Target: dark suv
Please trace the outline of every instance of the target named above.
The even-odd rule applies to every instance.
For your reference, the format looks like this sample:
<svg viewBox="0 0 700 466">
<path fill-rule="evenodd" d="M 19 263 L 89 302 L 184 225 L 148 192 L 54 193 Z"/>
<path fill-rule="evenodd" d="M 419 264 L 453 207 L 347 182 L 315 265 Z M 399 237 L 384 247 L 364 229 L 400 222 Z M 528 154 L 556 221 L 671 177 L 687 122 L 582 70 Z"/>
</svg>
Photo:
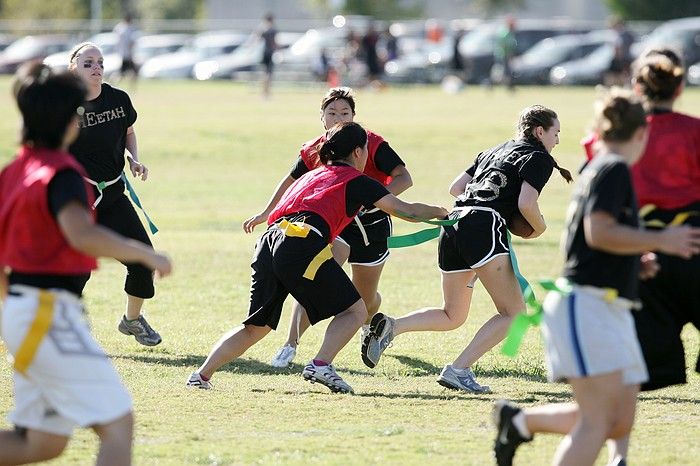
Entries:
<svg viewBox="0 0 700 466">
<path fill-rule="evenodd" d="M 483 24 L 465 36 L 460 43 L 459 47 L 467 72 L 467 83 L 486 83 L 490 81 L 490 73 L 495 61 L 494 54 L 500 32 L 505 26 L 503 21 Z M 536 21 L 530 21 L 522 20 L 517 23 L 515 31 L 516 45 L 516 56 L 520 55 L 538 42 L 546 38 L 564 34 L 581 33 L 588 32 L 588 29 L 569 24 L 564 24 Z"/>
</svg>

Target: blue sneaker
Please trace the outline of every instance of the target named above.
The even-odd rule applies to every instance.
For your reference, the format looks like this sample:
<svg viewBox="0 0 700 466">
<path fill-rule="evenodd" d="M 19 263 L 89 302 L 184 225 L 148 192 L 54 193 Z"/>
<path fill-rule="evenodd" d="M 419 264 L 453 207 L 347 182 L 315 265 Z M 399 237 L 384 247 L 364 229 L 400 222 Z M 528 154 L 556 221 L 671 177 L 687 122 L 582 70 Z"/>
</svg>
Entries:
<svg viewBox="0 0 700 466">
<path fill-rule="evenodd" d="M 446 365 L 443 369 L 437 381 L 443 387 L 455 390 L 460 390 L 472 393 L 490 393 L 490 387 L 481 385 L 477 382 L 474 374 L 470 368 L 462 369 L 455 369 L 450 365 Z"/>
</svg>

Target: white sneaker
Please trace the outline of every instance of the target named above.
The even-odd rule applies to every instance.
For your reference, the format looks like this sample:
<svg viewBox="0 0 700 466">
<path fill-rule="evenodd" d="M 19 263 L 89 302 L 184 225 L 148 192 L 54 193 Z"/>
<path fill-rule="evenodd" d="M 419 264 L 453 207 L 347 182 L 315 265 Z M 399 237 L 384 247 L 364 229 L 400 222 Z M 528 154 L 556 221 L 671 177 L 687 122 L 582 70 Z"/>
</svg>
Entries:
<svg viewBox="0 0 700 466">
<path fill-rule="evenodd" d="M 304 379 L 313 383 L 318 382 L 326 386 L 334 393 L 349 393 L 354 394 L 354 391 L 351 386 L 344 381 L 335 371 L 334 367 L 332 365 L 316 366 L 312 360 L 305 367 L 302 373 Z"/>
<path fill-rule="evenodd" d="M 208 390 L 214 388 L 210 381 L 205 381 L 198 372 L 193 372 L 186 383 L 186 386 L 189 387 L 204 389 Z"/>
<path fill-rule="evenodd" d="M 360 329 L 360 344 L 362 345 L 364 342 L 366 337 L 369 335 L 370 331 L 370 326 L 368 325 L 363 324 Z"/>
<path fill-rule="evenodd" d="M 290 345 L 286 345 L 281 348 L 278 351 L 271 361 L 271 366 L 281 368 L 286 368 L 292 362 L 296 355 L 296 349 Z"/>
</svg>

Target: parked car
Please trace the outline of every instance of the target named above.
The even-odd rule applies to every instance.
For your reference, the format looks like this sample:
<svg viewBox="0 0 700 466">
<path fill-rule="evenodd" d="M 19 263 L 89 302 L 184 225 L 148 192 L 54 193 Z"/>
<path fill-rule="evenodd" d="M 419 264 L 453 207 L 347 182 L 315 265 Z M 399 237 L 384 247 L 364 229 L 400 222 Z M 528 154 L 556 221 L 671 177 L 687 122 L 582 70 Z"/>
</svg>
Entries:
<svg viewBox="0 0 700 466">
<path fill-rule="evenodd" d="M 157 56 L 176 52 L 186 45 L 193 35 L 187 34 L 176 33 L 174 34 L 159 34 L 142 36 L 138 38 L 134 47 L 134 61 L 140 66 L 150 59 Z"/>
<path fill-rule="evenodd" d="M 275 72 L 278 79 L 305 80 L 313 80 L 317 77 L 314 72 L 323 50 L 328 58 L 332 63 L 342 63 L 346 44 L 347 28 L 325 28 L 323 29 L 310 29 L 288 48 L 277 53 L 273 57 L 275 65 Z"/>
<path fill-rule="evenodd" d="M 615 47 L 611 44 L 606 44 L 599 47 L 587 56 L 579 59 L 563 63 L 553 68 L 550 73 L 550 83 L 557 85 L 594 85 L 602 83 L 605 75 L 608 71 L 611 63 L 615 55 Z"/>
<path fill-rule="evenodd" d="M 144 63 L 139 72 L 140 76 L 147 78 L 192 78 L 193 67 L 200 61 L 222 55 L 229 54 L 234 51 L 246 41 L 248 34 L 230 31 L 213 31 L 199 34 L 192 39 L 187 45 L 175 52 L 154 57 Z"/>
<path fill-rule="evenodd" d="M 616 38 L 614 31 L 602 30 L 583 34 L 567 34 L 544 39 L 536 44 L 522 55 L 514 59 L 512 65 L 513 81 L 519 84 L 550 84 L 550 72 L 553 67 L 562 63 L 583 58 L 601 46 L 607 44 L 613 44 Z"/>
<path fill-rule="evenodd" d="M 697 86 L 700 86 L 700 62 L 698 62 L 688 68 L 687 75 L 687 79 L 689 84 Z"/>
<path fill-rule="evenodd" d="M 54 53 L 66 50 L 71 46 L 72 42 L 68 36 L 62 35 L 43 35 L 41 36 L 26 36 L 15 41 L 0 53 L 0 73 L 11 74 L 15 72 L 23 63 L 34 60 L 43 60 L 45 57 Z"/>
<path fill-rule="evenodd" d="M 242 73 L 250 73 L 258 70 L 262 60 L 264 46 L 263 42 L 256 33 L 249 36 L 245 43 L 229 54 L 224 54 L 200 61 L 194 66 L 192 74 L 194 78 L 198 80 L 219 79 L 235 79 Z M 277 52 L 286 49 L 303 35 L 299 33 L 279 32 L 276 36 L 276 42 L 278 47 Z"/>
<path fill-rule="evenodd" d="M 121 57 L 116 51 L 118 39 L 117 35 L 111 32 L 107 32 L 97 34 L 87 39 L 87 41 L 96 44 L 101 50 L 104 58 L 105 70 L 118 70 L 121 65 Z M 66 71 L 69 64 L 71 49 L 47 56 L 44 60 L 44 64 L 49 66 L 57 72 Z M 75 43 L 71 48 L 77 45 Z M 109 72 L 104 74 L 108 76 Z"/>
<path fill-rule="evenodd" d="M 439 42 L 430 42 L 423 40 L 420 45 L 413 50 L 402 54 L 396 59 L 387 62 L 384 67 L 385 79 L 389 82 L 412 83 L 437 83 L 450 73 L 450 67 L 453 56 L 454 38 L 446 33 Z"/>
<path fill-rule="evenodd" d="M 498 37 L 504 25 L 501 21 L 482 24 L 468 34 L 464 36 L 459 45 L 459 49 L 467 71 L 467 81 L 471 83 L 482 83 L 490 81 L 491 71 L 495 62 L 494 51 L 498 42 Z M 516 46 L 515 56 L 521 55 L 536 43 L 546 38 L 564 34 L 589 32 L 584 28 L 566 23 L 556 23 L 540 21 L 529 21 L 523 20 L 518 22 L 515 30 Z"/>
<path fill-rule="evenodd" d="M 677 50 L 682 56 L 684 63 L 688 64 L 700 61 L 700 17 L 685 18 L 667 21 L 659 26 L 648 36 L 640 43 L 634 46 L 632 51 L 634 55 L 639 55 L 645 50 L 654 47 L 670 47 Z"/>
<path fill-rule="evenodd" d="M 0 53 L 4 50 L 16 40 L 13 36 L 8 35 L 4 34 L 0 34 Z"/>
</svg>

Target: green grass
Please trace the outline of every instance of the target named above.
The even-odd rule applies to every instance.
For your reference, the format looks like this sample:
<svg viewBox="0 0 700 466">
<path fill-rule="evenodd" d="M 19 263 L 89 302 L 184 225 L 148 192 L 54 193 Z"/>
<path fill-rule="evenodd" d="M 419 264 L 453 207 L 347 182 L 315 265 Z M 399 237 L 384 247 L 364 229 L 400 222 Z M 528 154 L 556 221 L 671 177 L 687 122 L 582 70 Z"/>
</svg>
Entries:
<svg viewBox="0 0 700 466">
<path fill-rule="evenodd" d="M 359 359 L 357 337 L 340 354 L 335 364 L 358 395 L 340 396 L 301 380 L 302 365 L 316 353 L 326 325 L 322 323 L 305 335 L 293 368 L 276 371 L 266 364 L 286 336 L 290 306 L 286 306 L 280 328 L 238 360 L 225 366 L 214 378 L 215 392 L 185 390 L 184 380 L 198 366 L 221 334 L 240 323 L 247 311 L 251 252 L 257 235 L 245 235 L 240 228 L 242 221 L 262 208 L 275 184 L 288 171 L 301 143 L 319 134 L 318 106 L 322 88 L 280 88 L 269 102 L 261 100 L 255 87 L 226 83 L 141 82 L 132 96 L 140 117 L 136 124 L 141 158 L 152 172 L 148 183 L 135 183 L 142 200 L 162 232 L 153 239 L 157 248 L 167 251 L 175 261 L 175 275 L 159 283 L 157 296 L 146 308 L 151 322 L 164 336 L 163 345 L 147 350 L 117 332 L 116 324 L 124 306 L 122 266 L 106 259 L 85 290 L 95 336 L 109 353 L 134 398 L 136 417 L 135 464 L 339 464 L 490 464 L 493 433 L 489 415 L 493 401 L 504 396 L 526 405 L 570 400 L 568 386 L 546 384 L 541 339 L 536 331 L 529 332 L 520 355 L 512 361 L 493 350 L 475 367 L 480 381 L 493 387 L 494 395 L 474 396 L 444 390 L 434 381 L 442 366 L 454 358 L 494 310 L 483 287 L 477 286 L 469 319 L 463 327 L 452 332 L 406 334 L 397 339 L 376 370 L 368 370 Z M 558 111 L 562 125 L 561 145 L 553 151 L 560 164 L 575 171 L 583 158 L 578 143 L 591 119 L 594 89 L 521 88 L 514 94 L 469 87 L 457 95 L 446 95 L 436 88 L 408 88 L 358 92 L 358 121 L 383 135 L 406 161 L 415 183 L 403 198 L 451 205 L 447 187 L 454 177 L 471 163 L 477 153 L 512 136 L 519 109 L 537 102 Z M 630 455 L 631 465 L 696 464 L 700 453 L 700 377 L 692 372 L 689 384 L 642 395 Z M 436 267 L 436 242 L 393 252 L 380 284 L 384 311 L 395 316 L 441 302 L 440 275 Z M 558 246 L 570 189 L 555 172 L 540 201 L 550 229 L 534 242 L 515 241 L 523 273 L 532 280 L 556 276 L 562 263 Z M 19 120 L 9 95 L 9 79 L 0 79 L 0 163 L 10 159 L 16 148 Z M 88 464 L 93 460 L 97 443 L 90 431 L 78 431 L 57 465 Z M 519 451 L 518 464 L 549 463 L 559 438 L 542 435 Z M 12 408 L 11 366 L 0 362 L 0 428 L 9 427 L 4 415 Z M 680 108 L 695 114 L 700 106 L 700 90 L 690 89 L 680 103 Z M 699 345 L 697 331 L 687 328 L 684 334 L 689 360 L 695 361 Z M 397 233 L 413 231 L 417 226 L 395 221 Z"/>
</svg>

